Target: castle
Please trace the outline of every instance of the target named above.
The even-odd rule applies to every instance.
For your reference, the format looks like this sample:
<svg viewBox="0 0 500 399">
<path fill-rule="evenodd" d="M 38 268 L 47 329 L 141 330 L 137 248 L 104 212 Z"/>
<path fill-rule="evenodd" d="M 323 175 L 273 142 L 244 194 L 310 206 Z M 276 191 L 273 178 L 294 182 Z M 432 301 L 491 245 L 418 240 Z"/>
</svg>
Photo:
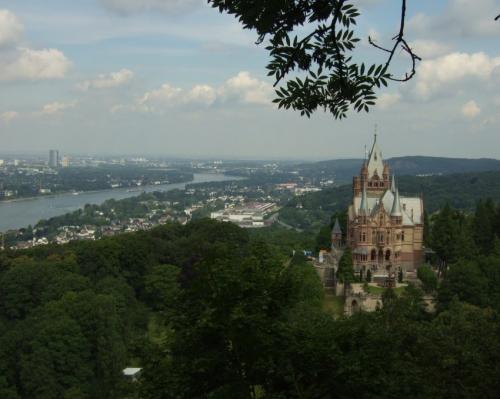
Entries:
<svg viewBox="0 0 500 399">
<path fill-rule="evenodd" d="M 347 232 L 345 244 L 352 249 L 354 268 L 355 272 L 364 280 L 369 270 L 373 280 L 382 282 L 394 277 L 399 273 L 413 272 L 422 263 L 423 249 L 423 236 L 424 216 L 423 198 L 417 197 L 401 196 L 388 164 L 384 163 L 380 149 L 375 135 L 374 143 L 368 156 L 363 163 L 359 176 L 353 177 L 353 198 L 348 210 Z M 332 232 L 332 248 L 339 248 L 342 238 L 337 225 Z"/>
</svg>

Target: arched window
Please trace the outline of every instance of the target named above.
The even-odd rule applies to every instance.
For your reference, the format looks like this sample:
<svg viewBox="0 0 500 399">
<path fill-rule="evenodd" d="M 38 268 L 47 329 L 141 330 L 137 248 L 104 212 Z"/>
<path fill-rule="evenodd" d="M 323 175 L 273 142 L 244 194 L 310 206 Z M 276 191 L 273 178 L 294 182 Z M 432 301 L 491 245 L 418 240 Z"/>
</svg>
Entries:
<svg viewBox="0 0 500 399">
<path fill-rule="evenodd" d="M 388 261 L 390 260 L 391 255 L 391 251 L 388 249 L 386 252 L 385 256 L 385 260 Z"/>
<path fill-rule="evenodd" d="M 374 249 L 372 249 L 371 254 L 371 258 L 372 262 L 374 260 L 376 260 L 377 254 L 376 250 Z"/>
</svg>

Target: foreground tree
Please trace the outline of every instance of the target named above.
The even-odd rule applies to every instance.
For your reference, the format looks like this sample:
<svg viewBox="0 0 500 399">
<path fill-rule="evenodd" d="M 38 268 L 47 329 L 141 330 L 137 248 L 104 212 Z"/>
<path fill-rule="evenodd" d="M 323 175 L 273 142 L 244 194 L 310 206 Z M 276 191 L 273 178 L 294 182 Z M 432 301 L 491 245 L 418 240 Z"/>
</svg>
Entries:
<svg viewBox="0 0 500 399">
<path fill-rule="evenodd" d="M 390 80 L 400 82 L 408 81 L 415 75 L 417 63 L 420 59 L 412 50 L 405 38 L 406 0 L 397 3 L 400 8 L 399 28 L 388 48 L 378 44 L 370 37 L 368 42 L 387 56 L 385 62 L 378 64 L 367 64 L 354 61 L 360 55 L 355 51 L 360 39 L 356 36 L 355 27 L 360 14 L 355 5 L 357 1 L 341 0 L 208 0 L 209 4 L 223 12 L 234 15 L 246 28 L 257 31 L 259 44 L 267 40 L 271 60 L 267 67 L 269 76 L 274 76 L 276 87 L 289 76 L 288 81 L 276 91 L 277 97 L 274 101 L 281 108 L 297 110 L 308 117 L 319 108 L 329 112 L 336 118 L 341 119 L 345 117 L 350 109 L 368 112 L 371 106 L 375 105 L 376 96 L 375 89 L 387 85 Z M 403 76 L 397 76 L 389 69 L 397 51 L 401 51 L 408 56 L 410 68 Z"/>
</svg>

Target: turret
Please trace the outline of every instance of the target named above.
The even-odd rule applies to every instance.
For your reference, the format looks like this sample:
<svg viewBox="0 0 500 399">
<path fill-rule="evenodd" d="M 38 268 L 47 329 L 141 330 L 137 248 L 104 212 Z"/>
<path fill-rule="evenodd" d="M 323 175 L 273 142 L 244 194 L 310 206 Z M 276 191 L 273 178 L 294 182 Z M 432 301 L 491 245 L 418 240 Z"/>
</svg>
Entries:
<svg viewBox="0 0 500 399">
<path fill-rule="evenodd" d="M 390 169 L 387 163 L 384 164 L 383 174 L 384 188 L 388 188 L 389 187 L 390 175 Z"/>
<path fill-rule="evenodd" d="M 359 212 L 359 214 L 366 217 L 369 213 L 368 208 L 368 204 L 366 188 L 366 182 L 363 186 L 361 201 Z"/>
<path fill-rule="evenodd" d="M 332 247 L 340 248 L 342 241 L 342 230 L 339 223 L 338 218 L 336 218 L 334 226 L 331 233 Z"/>
<path fill-rule="evenodd" d="M 399 190 L 398 191 L 397 187 L 394 195 L 394 199 L 391 212 L 391 218 L 395 224 L 396 223 L 401 224 L 402 217 L 402 213 L 400 201 Z"/>
<path fill-rule="evenodd" d="M 366 161 L 365 161 L 361 169 L 361 174 L 362 182 L 366 182 L 368 179 L 368 169 Z"/>
<path fill-rule="evenodd" d="M 393 174 L 391 184 L 391 191 L 394 195 L 396 191 L 396 189 L 395 177 Z"/>
</svg>

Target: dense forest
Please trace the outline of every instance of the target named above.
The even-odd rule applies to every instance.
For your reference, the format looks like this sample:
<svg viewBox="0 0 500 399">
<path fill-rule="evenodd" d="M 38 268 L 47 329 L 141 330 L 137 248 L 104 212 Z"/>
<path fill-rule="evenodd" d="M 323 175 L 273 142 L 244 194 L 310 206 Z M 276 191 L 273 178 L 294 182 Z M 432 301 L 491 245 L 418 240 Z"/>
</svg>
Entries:
<svg viewBox="0 0 500 399">
<path fill-rule="evenodd" d="M 94 242 L 80 242 L 16 252 L 4 251 L 0 258 L 0 397 L 8 399 L 29 398 L 293 398 L 496 398 L 500 389 L 500 316 L 500 211 L 493 201 L 481 201 L 470 215 L 447 206 L 433 216 L 425 240 L 435 249 L 440 276 L 439 283 L 431 267 L 420 273 L 425 291 L 436 294 L 437 312 L 426 313 L 420 288 L 410 286 L 399 298 L 389 289 L 384 294 L 384 307 L 375 313 L 361 313 L 349 318 L 338 318 L 323 309 L 323 290 L 316 272 L 300 254 L 290 258 L 290 250 L 302 246 L 304 235 L 276 228 L 250 233 L 231 224 L 202 219 L 185 225 L 169 224 L 147 232 L 127 234 Z M 135 383 L 124 380 L 120 371 L 127 366 L 143 367 L 142 377 Z"/>
</svg>

